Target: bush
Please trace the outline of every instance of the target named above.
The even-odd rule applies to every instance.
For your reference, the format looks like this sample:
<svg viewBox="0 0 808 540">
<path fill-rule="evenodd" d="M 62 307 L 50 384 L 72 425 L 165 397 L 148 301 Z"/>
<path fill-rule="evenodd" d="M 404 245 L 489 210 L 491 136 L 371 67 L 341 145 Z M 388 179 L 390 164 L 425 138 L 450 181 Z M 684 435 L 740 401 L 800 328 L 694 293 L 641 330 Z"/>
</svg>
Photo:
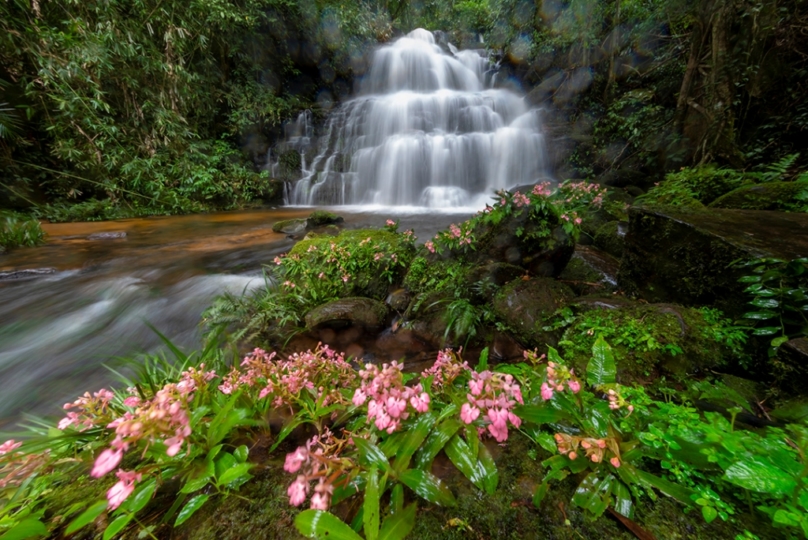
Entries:
<svg viewBox="0 0 808 540">
<path fill-rule="evenodd" d="M 19 247 L 32 247 L 44 243 L 45 235 L 38 220 L 12 212 L 0 212 L 0 252 Z"/>
</svg>

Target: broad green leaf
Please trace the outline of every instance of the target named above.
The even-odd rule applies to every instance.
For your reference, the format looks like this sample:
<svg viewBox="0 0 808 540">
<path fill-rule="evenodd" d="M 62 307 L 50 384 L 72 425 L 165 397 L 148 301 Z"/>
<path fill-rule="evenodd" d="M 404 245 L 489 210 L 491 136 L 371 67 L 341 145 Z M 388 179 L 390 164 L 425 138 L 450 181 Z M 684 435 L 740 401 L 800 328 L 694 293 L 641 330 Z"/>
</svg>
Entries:
<svg viewBox="0 0 808 540">
<path fill-rule="evenodd" d="M 186 521 L 207 502 L 210 496 L 206 494 L 201 494 L 192 498 L 180 511 L 174 524 L 175 527 L 179 526 Z"/>
<path fill-rule="evenodd" d="M 756 457 L 751 459 L 734 463 L 726 469 L 723 479 L 742 488 L 761 493 L 766 493 L 776 495 L 783 495 L 791 492 L 797 484 L 790 475 L 771 464 Z"/>
<path fill-rule="evenodd" d="M 780 304 L 778 300 L 771 298 L 756 298 L 750 302 L 750 304 L 760 308 L 767 309 L 772 309 L 777 308 Z"/>
<path fill-rule="evenodd" d="M 632 520 L 634 507 L 631 492 L 625 484 L 616 480 L 612 482 L 611 491 L 613 496 L 612 505 L 615 511 Z"/>
<path fill-rule="evenodd" d="M 770 343 L 771 347 L 777 348 L 778 347 L 790 340 L 789 339 L 788 336 L 779 336 L 779 337 L 772 339 Z"/>
<path fill-rule="evenodd" d="M 389 473 L 391 469 L 388 459 L 384 454 L 379 447 L 367 440 L 359 437 L 354 437 L 353 439 L 355 444 L 359 450 L 360 454 L 360 458 L 366 465 L 370 466 L 375 465 L 382 471 Z"/>
<path fill-rule="evenodd" d="M 0 540 L 22 540 L 36 537 L 45 536 L 49 534 L 48 530 L 45 525 L 35 518 L 29 518 L 21 521 L 1 536 L 0 535 Z"/>
<path fill-rule="evenodd" d="M 634 477 L 640 482 L 647 486 L 655 488 L 664 494 L 673 498 L 683 504 L 690 506 L 692 504 L 691 495 L 694 493 L 689 489 L 672 483 L 659 477 L 631 466 L 624 462 L 618 470 L 624 480 Z"/>
<path fill-rule="evenodd" d="M 191 493 L 200 489 L 201 489 L 210 483 L 210 481 L 212 474 L 207 474 L 198 478 L 196 478 L 187 480 L 180 491 L 182 493 Z"/>
<path fill-rule="evenodd" d="M 704 519 L 707 524 L 711 523 L 718 515 L 718 511 L 714 507 L 710 506 L 702 506 L 702 514 Z"/>
<path fill-rule="evenodd" d="M 104 532 L 103 536 L 103 540 L 109 540 L 116 537 L 130 522 L 134 518 L 134 514 L 125 514 L 120 516 L 111 522 L 107 527 Z"/>
<path fill-rule="evenodd" d="M 409 431 L 403 431 L 392 434 L 378 445 L 380 449 L 386 457 L 390 458 L 397 455 L 401 447 L 405 442 L 409 435 Z"/>
<path fill-rule="evenodd" d="M 558 409 L 553 408 L 546 404 L 542 405 L 530 405 L 518 406 L 514 408 L 514 414 L 526 422 L 539 425 L 555 423 L 564 418 L 565 416 L 564 412 Z"/>
<path fill-rule="evenodd" d="M 417 469 L 411 469 L 400 474 L 399 480 L 421 497 L 430 502 L 443 506 L 455 506 L 456 502 L 454 497 L 449 489 L 436 477 L 430 473 Z"/>
<path fill-rule="evenodd" d="M 744 276 L 739 279 L 738 281 L 742 283 L 755 283 L 760 282 L 761 278 L 760 276 L 748 275 L 749 276 Z"/>
<path fill-rule="evenodd" d="M 587 381 L 588 384 L 595 387 L 606 384 L 612 384 L 616 382 L 616 367 L 613 354 L 611 348 L 601 335 L 599 335 L 592 348 L 592 358 L 587 365 L 586 371 Z"/>
<path fill-rule="evenodd" d="M 127 499 L 121 507 L 122 510 L 129 512 L 135 513 L 143 509 L 151 499 L 157 487 L 156 479 L 152 478 L 140 485 L 133 495 Z"/>
<path fill-rule="evenodd" d="M 249 454 L 249 450 L 246 445 L 242 445 L 234 450 L 233 454 L 238 462 L 243 463 L 248 459 Z"/>
<path fill-rule="evenodd" d="M 477 372 L 479 373 L 488 369 L 488 364 L 489 350 L 488 346 L 481 351 L 478 363 L 476 369 Z"/>
<path fill-rule="evenodd" d="M 238 464 L 234 456 L 228 452 L 226 452 L 221 454 L 215 462 L 215 476 L 218 478 L 222 476 L 225 472 L 236 465 Z"/>
<path fill-rule="evenodd" d="M 396 514 L 404 510 L 404 493 L 402 484 L 396 483 L 393 487 L 391 491 L 390 510 L 392 514 Z"/>
<path fill-rule="evenodd" d="M 295 525 L 299 532 L 304 536 L 315 539 L 340 540 L 363 540 L 360 536 L 341 520 L 332 514 L 318 510 L 305 510 L 296 516 L 295 521 Z"/>
<path fill-rule="evenodd" d="M 271 453 L 291 434 L 294 429 L 302 423 L 302 420 L 296 416 L 293 420 L 282 429 L 278 436 L 278 438 L 275 442 L 270 448 L 268 452 Z"/>
<path fill-rule="evenodd" d="M 781 327 L 761 327 L 755 329 L 752 333 L 753 335 L 764 336 L 773 335 L 781 331 Z"/>
<path fill-rule="evenodd" d="M 539 508 L 549 490 L 549 482 L 545 479 L 536 489 L 533 496 L 532 501 L 533 505 L 537 508 Z"/>
<path fill-rule="evenodd" d="M 379 498 L 380 498 L 379 487 L 378 468 L 372 465 L 367 474 L 367 484 L 365 490 L 363 509 L 363 520 L 365 536 L 366 540 L 377 540 L 379 534 L 380 518 L 380 511 Z"/>
<path fill-rule="evenodd" d="M 483 489 L 487 494 L 493 494 L 496 490 L 498 483 L 498 470 L 491 454 L 485 445 L 481 444 L 480 443 L 478 451 L 478 464 L 481 468 Z"/>
<path fill-rule="evenodd" d="M 69 524 L 65 531 L 65 534 L 71 534 L 76 531 L 93 522 L 105 511 L 108 505 L 108 500 L 102 500 L 89 507 Z"/>
<path fill-rule="evenodd" d="M 247 475 L 249 470 L 251 469 L 253 465 L 249 463 L 238 463 L 225 471 L 218 478 L 217 482 L 219 486 L 225 486 Z"/>
<path fill-rule="evenodd" d="M 444 448 L 446 454 L 452 462 L 475 486 L 491 495 L 495 491 L 498 478 L 497 470 L 492 459 L 484 466 L 478 458 L 465 442 L 459 435 L 455 435 Z M 490 456 L 483 445 L 479 445 L 478 452 L 485 452 L 490 459 Z"/>
<path fill-rule="evenodd" d="M 414 527 L 417 508 L 416 504 L 412 503 L 402 510 L 385 519 L 380 532 L 379 540 L 403 540 L 411 532 Z"/>
<path fill-rule="evenodd" d="M 424 470 L 430 468 L 434 459 L 453 435 L 461 428 L 463 424 L 459 419 L 453 418 L 448 418 L 436 427 L 433 430 L 417 454 L 415 464 L 416 468 Z"/>
<path fill-rule="evenodd" d="M 407 469 L 410 463 L 412 457 L 427 437 L 435 424 L 435 414 L 431 412 L 420 415 L 412 427 L 406 431 L 406 438 L 396 454 L 395 459 L 394 466 L 395 472 L 401 472 Z"/>
<path fill-rule="evenodd" d="M 583 509 L 595 517 L 600 517 L 609 505 L 611 484 L 614 479 L 613 475 L 609 475 L 603 479 L 598 478 L 595 473 L 590 473 L 578 486 L 572 500 L 575 505 Z"/>
<path fill-rule="evenodd" d="M 769 311 L 761 311 L 757 312 L 752 312 L 744 313 L 742 317 L 746 319 L 757 320 L 768 320 L 777 317 L 777 313 Z"/>
</svg>

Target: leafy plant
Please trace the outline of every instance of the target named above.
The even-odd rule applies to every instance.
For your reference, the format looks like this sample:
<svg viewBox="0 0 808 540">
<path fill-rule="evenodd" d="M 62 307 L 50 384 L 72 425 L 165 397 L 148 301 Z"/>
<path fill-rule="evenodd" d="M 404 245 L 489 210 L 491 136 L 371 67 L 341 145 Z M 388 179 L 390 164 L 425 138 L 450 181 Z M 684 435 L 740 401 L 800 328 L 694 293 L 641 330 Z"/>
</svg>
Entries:
<svg viewBox="0 0 808 540">
<path fill-rule="evenodd" d="M 30 247 L 39 245 L 43 243 L 45 239 L 45 234 L 38 220 L 18 214 L 9 212 L 0 212 L 0 249 L 11 249 L 19 247 Z"/>
</svg>

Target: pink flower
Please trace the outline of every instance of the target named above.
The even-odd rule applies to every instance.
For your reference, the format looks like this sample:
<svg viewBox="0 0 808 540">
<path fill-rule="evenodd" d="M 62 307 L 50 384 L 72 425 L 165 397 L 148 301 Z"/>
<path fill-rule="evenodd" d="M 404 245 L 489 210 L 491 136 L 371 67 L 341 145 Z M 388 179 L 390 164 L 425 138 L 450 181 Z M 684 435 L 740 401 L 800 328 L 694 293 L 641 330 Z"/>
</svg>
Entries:
<svg viewBox="0 0 808 540">
<path fill-rule="evenodd" d="M 120 480 L 107 491 L 108 506 L 108 510 L 114 510 L 123 503 L 134 490 L 134 484 L 141 479 L 141 474 L 133 472 L 119 471 L 116 474 Z"/>
<path fill-rule="evenodd" d="M 513 413 L 512 412 L 508 412 L 508 419 L 511 424 L 516 428 L 518 429 L 520 427 L 521 423 L 522 422 L 520 418 Z"/>
<path fill-rule="evenodd" d="M 123 453 L 121 450 L 106 449 L 98 456 L 90 473 L 93 478 L 100 478 L 117 467 L 121 461 Z"/>
<path fill-rule="evenodd" d="M 290 473 L 296 473 L 301 467 L 309 458 L 308 451 L 304 445 L 296 449 L 293 453 L 287 454 L 284 467 L 284 470 Z"/>
<path fill-rule="evenodd" d="M 301 475 L 288 487 L 287 494 L 290 499 L 290 504 L 294 506 L 299 506 L 305 500 L 309 486 L 306 480 L 306 476 Z"/>
<path fill-rule="evenodd" d="M 574 460 L 578 457 L 577 453 L 573 451 L 568 454 L 569 459 Z"/>
<path fill-rule="evenodd" d="M 12 438 L 3 443 L 0 447 L 0 455 L 6 454 L 18 448 L 22 445 L 22 442 L 15 442 Z"/>
<path fill-rule="evenodd" d="M 469 386 L 472 395 L 476 396 L 480 395 L 483 389 L 484 385 L 484 381 L 480 380 L 473 380 L 475 379 L 469 381 Z"/>
<path fill-rule="evenodd" d="M 402 414 L 406 408 L 407 402 L 403 399 L 391 397 L 387 401 L 387 411 L 389 415 L 393 418 L 399 418 Z"/>
<path fill-rule="evenodd" d="M 574 223 L 577 225 L 580 225 L 582 223 L 582 219 L 579 217 L 578 217 L 574 219 Z"/>
<path fill-rule="evenodd" d="M 487 426 L 488 430 L 491 434 L 498 442 L 502 442 L 506 441 L 508 437 L 508 432 L 507 427 L 504 423 L 500 426 L 492 423 Z"/>
<path fill-rule="evenodd" d="M 569 388 L 573 393 L 577 393 L 580 391 L 581 387 L 580 382 L 576 380 L 569 380 L 568 383 Z"/>
<path fill-rule="evenodd" d="M 615 456 L 616 457 L 612 457 L 610 460 L 611 465 L 615 467 L 615 468 L 619 468 L 621 464 L 619 459 Z"/>
<path fill-rule="evenodd" d="M 352 402 L 356 407 L 363 405 L 367 399 L 367 395 L 363 392 L 361 388 L 357 388 L 353 397 Z"/>
<path fill-rule="evenodd" d="M 183 437 L 175 437 L 164 440 L 164 442 L 168 447 L 166 453 L 169 457 L 174 457 L 180 450 L 182 446 L 183 441 Z"/>
<path fill-rule="evenodd" d="M 137 407 L 140 403 L 141 399 L 135 396 L 131 396 L 126 398 L 123 402 L 124 405 L 128 407 Z"/>
<path fill-rule="evenodd" d="M 464 403 L 461 408 L 460 416 L 464 423 L 469 424 L 473 422 L 480 414 L 480 410 L 473 406 L 468 403 Z"/>
<path fill-rule="evenodd" d="M 415 408 L 418 413 L 424 413 L 428 411 L 429 407 L 430 400 L 430 396 L 424 392 L 419 395 L 421 396 L 414 396 L 410 398 L 410 403 L 414 409 Z"/>
<path fill-rule="evenodd" d="M 311 509 L 320 510 L 328 510 L 329 504 L 329 499 L 326 494 L 316 493 L 311 497 Z"/>
<path fill-rule="evenodd" d="M 386 221 L 386 225 L 389 226 L 395 226 L 396 224 L 396 222 L 390 219 L 387 219 Z"/>
<path fill-rule="evenodd" d="M 436 252 L 434 245 L 432 241 L 427 241 L 426 243 L 425 241 L 425 246 L 431 254 Z"/>
<path fill-rule="evenodd" d="M 553 390 L 546 382 L 541 384 L 541 395 L 542 399 L 546 401 L 551 399 L 553 396 Z"/>
</svg>

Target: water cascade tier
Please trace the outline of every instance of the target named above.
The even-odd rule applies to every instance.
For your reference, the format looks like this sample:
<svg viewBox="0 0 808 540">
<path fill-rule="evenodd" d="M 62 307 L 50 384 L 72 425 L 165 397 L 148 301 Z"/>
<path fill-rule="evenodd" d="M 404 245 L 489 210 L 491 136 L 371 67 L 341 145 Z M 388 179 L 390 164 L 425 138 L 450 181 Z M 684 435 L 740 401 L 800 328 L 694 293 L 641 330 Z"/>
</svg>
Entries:
<svg viewBox="0 0 808 540">
<path fill-rule="evenodd" d="M 539 110 L 529 108 L 521 95 L 509 90 L 493 88 L 485 82 L 491 63 L 477 51 L 443 51 L 430 31 L 418 29 L 375 52 L 369 72 L 361 84 L 359 95 L 335 110 L 327 120 L 314 157 L 308 167 L 304 155 L 302 179 L 287 188 L 286 203 L 294 205 L 336 205 L 375 204 L 389 206 L 422 206 L 438 208 L 480 206 L 497 190 L 532 183 L 547 176 Z"/>
</svg>

